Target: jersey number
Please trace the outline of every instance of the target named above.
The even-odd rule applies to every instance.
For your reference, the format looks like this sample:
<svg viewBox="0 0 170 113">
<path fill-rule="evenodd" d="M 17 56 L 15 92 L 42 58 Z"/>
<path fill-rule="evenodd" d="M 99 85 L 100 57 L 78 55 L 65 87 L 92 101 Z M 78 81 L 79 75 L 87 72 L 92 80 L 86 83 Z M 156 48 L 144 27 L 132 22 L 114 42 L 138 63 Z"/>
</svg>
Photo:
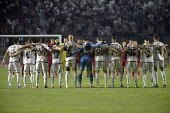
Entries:
<svg viewBox="0 0 170 113">
<path fill-rule="evenodd" d="M 11 52 L 11 55 L 16 53 L 16 51 L 12 51 L 14 52 Z M 14 57 L 14 56 L 13 55 L 13 57 Z"/>
<path fill-rule="evenodd" d="M 26 52 L 26 57 L 29 58 L 30 58 L 30 51 L 28 52 Z"/>
<path fill-rule="evenodd" d="M 147 58 L 151 56 L 148 54 L 147 54 L 146 58 L 147 56 Z M 150 50 L 147 50 L 148 53 L 150 53 Z"/>
<path fill-rule="evenodd" d="M 103 48 L 100 48 L 96 49 L 96 52 L 99 53 L 103 52 Z"/>
<path fill-rule="evenodd" d="M 66 57 L 70 57 L 71 55 L 71 50 L 68 50 L 66 53 Z"/>
</svg>

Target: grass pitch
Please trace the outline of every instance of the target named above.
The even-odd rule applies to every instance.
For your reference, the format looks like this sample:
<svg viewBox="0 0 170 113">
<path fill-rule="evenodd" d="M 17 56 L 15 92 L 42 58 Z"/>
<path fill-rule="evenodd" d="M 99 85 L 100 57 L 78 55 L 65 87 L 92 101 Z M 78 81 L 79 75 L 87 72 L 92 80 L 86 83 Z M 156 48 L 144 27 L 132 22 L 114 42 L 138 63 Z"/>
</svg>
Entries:
<svg viewBox="0 0 170 113">
<path fill-rule="evenodd" d="M 47 113 L 45 112 L 54 113 L 169 113 L 170 111 L 170 75 L 169 77 L 170 69 L 166 67 L 165 71 L 167 80 L 167 87 L 163 89 L 163 83 L 160 71 L 158 74 L 159 76 L 159 83 L 158 81 L 159 88 L 146 88 L 142 88 L 143 84 L 142 78 L 139 79 L 138 80 L 138 84 L 139 88 L 134 88 L 135 84 L 134 78 L 131 78 L 131 85 L 130 83 L 131 88 L 123 88 L 119 88 L 119 78 L 115 78 L 115 88 L 104 88 L 104 80 L 103 73 L 101 72 L 99 81 L 100 87 L 98 88 L 89 88 L 90 81 L 89 78 L 82 78 L 82 88 L 73 88 L 73 78 L 69 78 L 69 87 L 67 90 L 65 87 L 65 79 L 63 78 L 63 88 L 59 90 L 58 78 L 55 78 L 54 89 L 49 88 L 47 89 L 44 88 L 44 84 L 42 76 L 40 76 L 39 83 L 39 89 L 30 89 L 30 81 L 28 76 L 27 81 L 27 89 L 17 89 L 17 83 L 16 76 L 12 80 L 12 89 L 8 89 L 8 75 L 7 68 L 0 68 L 0 113 Z M 150 86 L 150 77 L 148 72 L 147 74 L 147 83 L 148 87 Z M 123 84 L 125 87 L 127 86 L 126 82 L 126 78 L 124 76 Z M 48 87 L 50 87 L 52 79 L 48 78 Z M 108 84 L 110 87 L 111 83 L 110 77 L 108 80 Z M 96 87 L 96 82 L 94 77 L 94 82 L 93 86 Z M 23 79 L 21 79 L 21 86 L 23 86 Z M 86 72 L 84 72 L 83 76 L 86 76 Z M 142 72 L 140 76 L 142 77 Z M 35 87 L 35 81 L 34 84 Z"/>
</svg>

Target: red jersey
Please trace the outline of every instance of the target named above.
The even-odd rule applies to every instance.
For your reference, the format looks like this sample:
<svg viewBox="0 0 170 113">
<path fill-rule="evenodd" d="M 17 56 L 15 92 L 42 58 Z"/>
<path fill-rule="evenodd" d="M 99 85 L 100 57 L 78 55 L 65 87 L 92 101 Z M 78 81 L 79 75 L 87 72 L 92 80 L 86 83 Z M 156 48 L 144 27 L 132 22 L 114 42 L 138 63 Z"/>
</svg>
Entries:
<svg viewBox="0 0 170 113">
<path fill-rule="evenodd" d="M 52 43 L 50 42 L 46 44 L 51 48 L 54 44 L 50 44 Z M 48 51 L 48 57 L 51 56 L 52 56 L 50 51 L 49 53 Z"/>
<path fill-rule="evenodd" d="M 121 60 L 123 60 L 127 59 L 127 54 L 125 53 L 127 52 L 121 54 Z M 123 47 L 124 50 L 126 47 Z"/>
</svg>

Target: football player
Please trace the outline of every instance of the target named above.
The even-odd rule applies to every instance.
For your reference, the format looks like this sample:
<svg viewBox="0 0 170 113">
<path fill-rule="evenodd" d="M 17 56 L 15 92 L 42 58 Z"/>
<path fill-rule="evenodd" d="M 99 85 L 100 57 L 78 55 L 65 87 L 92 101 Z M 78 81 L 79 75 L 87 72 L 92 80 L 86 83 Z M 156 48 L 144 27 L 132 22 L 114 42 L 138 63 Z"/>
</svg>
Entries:
<svg viewBox="0 0 170 113">
<path fill-rule="evenodd" d="M 22 88 L 20 85 L 20 54 L 9 58 L 8 72 L 9 72 L 8 80 L 9 84 L 9 88 L 12 88 L 11 84 L 12 76 L 13 71 L 15 71 L 17 75 L 17 78 L 18 88 Z M 9 47 L 8 48 L 6 53 L 5 54 L 3 61 L 3 68 L 5 64 L 5 61 L 8 55 L 11 55 L 17 53 L 19 50 L 20 52 L 20 49 L 29 47 L 33 44 L 21 45 L 19 45 L 19 41 L 18 38 L 13 38 L 13 41 L 14 45 L 12 45 Z"/>
</svg>

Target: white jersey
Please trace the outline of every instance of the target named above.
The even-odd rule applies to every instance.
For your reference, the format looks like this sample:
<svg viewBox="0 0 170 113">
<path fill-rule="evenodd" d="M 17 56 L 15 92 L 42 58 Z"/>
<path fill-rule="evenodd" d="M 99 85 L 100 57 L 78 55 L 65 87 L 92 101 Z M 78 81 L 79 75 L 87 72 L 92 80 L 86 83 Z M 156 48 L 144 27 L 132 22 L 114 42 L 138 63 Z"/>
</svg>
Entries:
<svg viewBox="0 0 170 113">
<path fill-rule="evenodd" d="M 107 51 L 108 45 L 106 44 L 102 44 L 101 46 L 97 47 L 95 47 L 95 61 L 101 61 L 105 62 L 106 60 L 106 53 L 98 56 L 96 55 L 99 54 L 105 51 L 106 49 Z"/>
<path fill-rule="evenodd" d="M 127 61 L 138 61 L 138 49 L 133 46 L 132 44 L 128 44 L 127 46 Z M 133 55 L 128 54 L 129 53 L 133 53 L 137 54 L 133 56 Z"/>
<path fill-rule="evenodd" d="M 122 47 L 119 43 L 115 42 L 116 43 L 111 43 L 110 46 L 111 47 L 117 51 L 120 52 L 118 51 L 122 51 Z M 112 51 L 110 51 L 111 61 L 116 60 L 121 60 L 121 55 L 114 57 L 113 55 L 116 53 Z"/>
<path fill-rule="evenodd" d="M 72 52 L 76 50 L 77 46 L 77 43 L 72 44 L 72 42 L 70 41 L 66 43 L 65 42 L 64 46 L 67 50 L 67 46 L 68 48 L 71 44 L 73 46 L 68 50 L 66 52 L 66 61 L 72 60 L 76 60 L 76 54 L 72 54 Z"/>
<path fill-rule="evenodd" d="M 58 63 L 62 63 L 62 61 L 63 51 L 60 51 L 56 52 L 51 52 L 52 56 L 52 64 Z M 52 47 L 52 49 L 56 49 L 57 51 L 57 48 L 56 47 Z"/>
<path fill-rule="evenodd" d="M 7 52 L 9 52 L 9 55 L 11 55 L 18 52 L 20 48 L 21 50 L 22 46 L 23 45 L 10 45 L 12 46 L 8 47 Z M 20 62 L 20 54 L 16 56 L 14 56 L 9 58 L 9 63 L 16 62 Z"/>
<path fill-rule="evenodd" d="M 36 46 L 36 50 L 40 52 L 42 54 L 47 54 L 49 49 L 48 45 L 46 44 L 41 44 L 41 46 Z M 48 62 L 48 58 L 37 54 L 36 62 L 46 62 L 47 63 Z"/>
<path fill-rule="evenodd" d="M 23 64 L 33 64 L 34 66 L 35 62 L 35 52 L 33 52 L 35 51 L 31 52 L 25 49 L 23 51 Z M 29 49 L 34 49 L 36 47 L 30 46 Z"/>
<path fill-rule="evenodd" d="M 153 62 L 153 55 L 151 56 L 145 53 L 142 53 L 142 62 L 145 63 Z M 142 50 L 144 50 L 150 53 L 153 53 L 153 47 L 146 44 L 143 44 L 142 46 Z"/>
<path fill-rule="evenodd" d="M 165 45 L 161 42 L 157 41 L 153 43 L 154 47 L 154 60 L 159 60 L 163 61 L 164 59 L 163 54 L 163 50 L 166 48 L 164 48 L 161 50 L 156 50 L 156 47 L 159 47 Z"/>
</svg>

